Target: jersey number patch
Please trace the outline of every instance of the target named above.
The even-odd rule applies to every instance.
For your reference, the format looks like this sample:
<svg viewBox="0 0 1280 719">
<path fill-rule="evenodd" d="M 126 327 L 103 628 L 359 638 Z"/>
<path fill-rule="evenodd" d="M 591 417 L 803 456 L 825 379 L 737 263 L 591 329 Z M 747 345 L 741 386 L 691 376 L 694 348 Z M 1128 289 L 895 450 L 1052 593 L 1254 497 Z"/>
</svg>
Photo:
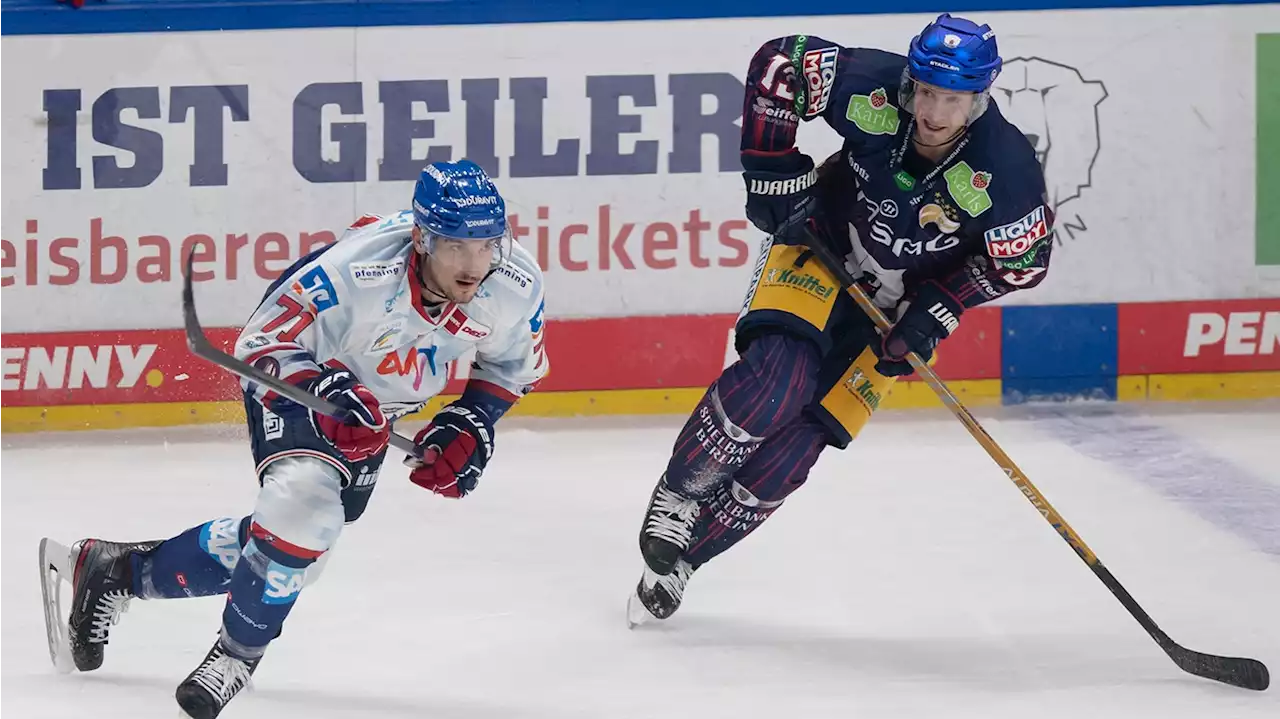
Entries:
<svg viewBox="0 0 1280 719">
<path fill-rule="evenodd" d="M 1046 268 L 1040 267 L 1033 267 L 1022 270 L 1013 270 L 1004 273 L 1000 276 L 1008 283 L 1016 287 L 1021 287 L 1030 283 L 1040 274 L 1046 271 Z"/>
<path fill-rule="evenodd" d="M 776 54 L 771 60 L 764 74 L 759 82 L 761 88 L 766 94 L 793 103 L 795 96 L 789 85 L 794 79 L 795 71 L 794 67 L 786 56 Z"/>
<path fill-rule="evenodd" d="M 286 324 L 296 319 L 297 321 L 289 328 L 282 331 L 276 335 L 276 339 L 281 342 L 294 342 L 299 335 L 315 321 L 315 316 L 309 312 L 297 301 L 286 295 L 282 295 L 277 300 L 276 304 L 285 309 L 281 315 L 267 323 L 263 328 L 263 333 L 269 333 L 281 328 Z"/>
</svg>

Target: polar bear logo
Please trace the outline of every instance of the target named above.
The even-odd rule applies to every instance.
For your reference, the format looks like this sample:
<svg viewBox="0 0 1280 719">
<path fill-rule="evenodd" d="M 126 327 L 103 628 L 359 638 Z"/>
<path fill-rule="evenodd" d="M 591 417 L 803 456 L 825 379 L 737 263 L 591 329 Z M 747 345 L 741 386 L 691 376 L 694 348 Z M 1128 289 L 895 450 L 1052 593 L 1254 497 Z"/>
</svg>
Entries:
<svg viewBox="0 0 1280 719">
<path fill-rule="evenodd" d="M 1006 118 L 1021 130 L 1033 146 L 1044 173 L 1051 207 L 1055 209 L 1065 202 L 1080 196 L 1082 189 L 1091 186 L 1091 173 L 1100 149 L 1100 137 L 1097 107 L 1108 95 L 1103 82 L 1085 79 L 1076 68 L 1036 57 L 1019 57 L 1007 61 L 995 82 L 991 93 Z"/>
</svg>

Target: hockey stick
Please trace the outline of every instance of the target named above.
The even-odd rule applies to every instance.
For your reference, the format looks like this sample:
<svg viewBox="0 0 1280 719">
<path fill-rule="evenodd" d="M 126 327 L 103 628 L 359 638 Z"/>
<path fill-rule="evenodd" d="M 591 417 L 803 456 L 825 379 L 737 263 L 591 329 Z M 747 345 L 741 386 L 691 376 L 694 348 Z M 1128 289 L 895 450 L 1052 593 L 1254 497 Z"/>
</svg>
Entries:
<svg viewBox="0 0 1280 719">
<path fill-rule="evenodd" d="M 1179 668 L 1194 675 L 1253 690 L 1265 690 L 1269 684 L 1269 674 L 1265 665 L 1255 659 L 1218 656 L 1189 650 L 1172 640 L 1150 617 L 1100 560 L 981 425 L 972 414 L 917 353 L 911 352 L 906 356 L 911 365 L 1032 504 L 1090 568 Z M 882 334 L 887 333 L 892 325 L 880 308 L 874 304 L 845 267 L 824 242 L 809 232 L 807 246 L 836 277 L 862 310 L 868 315 Z"/>
<path fill-rule="evenodd" d="M 342 420 L 347 418 L 349 411 L 338 406 L 293 384 L 284 381 L 214 347 L 204 334 L 196 313 L 191 275 L 193 251 L 187 258 L 183 290 L 183 309 L 185 333 L 189 349 L 194 354 L 240 377 L 270 388 L 279 395 L 316 412 Z M 421 452 L 411 439 L 392 431 L 389 440 L 390 445 L 418 458 L 422 457 Z"/>
</svg>

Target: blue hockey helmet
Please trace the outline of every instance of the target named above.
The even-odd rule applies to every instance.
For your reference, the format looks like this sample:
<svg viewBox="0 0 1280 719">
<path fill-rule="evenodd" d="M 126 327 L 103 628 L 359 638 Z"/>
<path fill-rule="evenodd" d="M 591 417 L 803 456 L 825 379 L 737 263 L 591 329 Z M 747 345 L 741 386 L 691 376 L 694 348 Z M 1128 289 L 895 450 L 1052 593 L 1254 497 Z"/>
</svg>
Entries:
<svg viewBox="0 0 1280 719">
<path fill-rule="evenodd" d="M 443 162 L 432 163 L 424 169 L 415 185 L 413 199 L 413 211 L 416 224 L 425 232 L 453 239 L 487 239 L 503 235 L 506 231 L 505 204 L 496 187 L 481 167 L 467 159 L 455 163 Z"/>
<path fill-rule="evenodd" d="M 502 264 L 510 254 L 511 238 L 505 211 L 505 203 L 495 185 L 481 167 L 466 159 L 456 162 L 435 162 L 423 169 L 415 185 L 412 206 L 414 221 L 422 233 L 417 251 L 432 255 L 436 239 L 493 241 L 495 249 L 493 267 Z"/>
<path fill-rule="evenodd" d="M 908 55 L 908 71 L 912 79 L 952 91 L 981 93 L 988 90 L 1001 69 L 1002 61 L 999 55 L 994 31 L 986 23 L 980 26 L 968 20 L 943 13 L 911 40 Z"/>
</svg>

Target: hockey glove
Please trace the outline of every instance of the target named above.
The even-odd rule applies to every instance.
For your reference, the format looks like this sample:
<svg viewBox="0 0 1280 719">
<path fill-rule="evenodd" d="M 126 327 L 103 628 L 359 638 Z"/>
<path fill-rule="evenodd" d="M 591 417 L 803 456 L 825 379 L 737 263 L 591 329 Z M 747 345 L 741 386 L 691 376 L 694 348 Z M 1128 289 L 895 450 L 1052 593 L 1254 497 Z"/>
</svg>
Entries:
<svg viewBox="0 0 1280 719">
<path fill-rule="evenodd" d="M 765 233 L 786 239 L 798 235 L 803 224 L 816 210 L 815 184 L 818 176 L 813 161 L 809 156 L 793 149 L 781 154 L 769 154 L 747 151 L 742 153 L 743 174 L 747 193 L 745 215 L 754 225 Z"/>
<path fill-rule="evenodd" d="M 347 411 L 347 418 L 340 419 L 313 412 L 313 421 L 318 430 L 351 462 L 360 462 L 375 456 L 384 451 L 389 442 L 390 428 L 375 396 L 350 371 L 343 369 L 330 369 L 312 379 L 309 389 L 312 393 L 331 402 Z"/>
<path fill-rule="evenodd" d="M 474 490 L 486 465 L 493 453 L 493 425 L 482 409 L 455 403 L 444 407 L 415 438 L 415 443 L 424 450 L 422 460 L 409 456 L 403 462 L 413 469 L 409 477 L 413 483 L 446 497 L 459 498 Z"/>
<path fill-rule="evenodd" d="M 895 377 L 909 375 L 914 371 L 906 357 L 909 352 L 915 352 L 926 362 L 930 360 L 937 344 L 951 334 L 958 326 L 958 319 L 964 310 L 963 306 L 936 282 L 926 282 L 920 286 L 913 299 L 889 333 L 885 335 L 877 353 L 880 359 L 874 368 L 885 377 Z"/>
</svg>

